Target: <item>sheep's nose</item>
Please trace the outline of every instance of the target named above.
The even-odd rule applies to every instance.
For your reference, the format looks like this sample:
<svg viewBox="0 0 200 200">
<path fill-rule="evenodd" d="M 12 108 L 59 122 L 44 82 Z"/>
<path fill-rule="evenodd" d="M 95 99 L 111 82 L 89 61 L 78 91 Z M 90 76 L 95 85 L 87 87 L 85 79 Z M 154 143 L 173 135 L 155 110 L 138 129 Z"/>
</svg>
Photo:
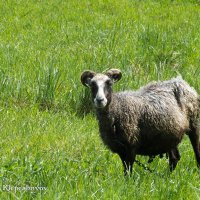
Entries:
<svg viewBox="0 0 200 200">
<path fill-rule="evenodd" d="M 100 98 L 96 99 L 96 100 L 98 104 L 103 103 L 101 102 L 105 99 L 101 98 Z"/>
</svg>

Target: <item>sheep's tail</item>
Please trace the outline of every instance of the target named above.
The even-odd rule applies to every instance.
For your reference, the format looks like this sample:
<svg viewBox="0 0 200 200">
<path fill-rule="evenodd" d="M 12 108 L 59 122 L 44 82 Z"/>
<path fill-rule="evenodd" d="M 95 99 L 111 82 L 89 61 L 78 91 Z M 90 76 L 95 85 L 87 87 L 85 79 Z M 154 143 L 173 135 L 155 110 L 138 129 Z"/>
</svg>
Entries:
<svg viewBox="0 0 200 200">
<path fill-rule="evenodd" d="M 197 125 L 199 128 L 200 131 L 200 94 L 198 97 L 198 103 L 197 116 Z M 200 133 L 199 132 L 199 134 L 200 134 Z"/>
</svg>

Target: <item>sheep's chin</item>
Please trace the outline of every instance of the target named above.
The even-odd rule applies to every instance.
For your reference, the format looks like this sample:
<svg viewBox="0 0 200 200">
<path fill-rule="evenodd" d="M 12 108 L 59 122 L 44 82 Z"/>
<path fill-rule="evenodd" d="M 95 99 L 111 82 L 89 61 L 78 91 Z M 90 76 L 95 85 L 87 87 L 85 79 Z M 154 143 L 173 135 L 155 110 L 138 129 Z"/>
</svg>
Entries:
<svg viewBox="0 0 200 200">
<path fill-rule="evenodd" d="M 96 103 L 94 104 L 95 108 L 100 109 L 102 109 L 106 107 L 107 103 L 108 102 L 103 102 L 105 103 L 98 104 Z"/>
</svg>

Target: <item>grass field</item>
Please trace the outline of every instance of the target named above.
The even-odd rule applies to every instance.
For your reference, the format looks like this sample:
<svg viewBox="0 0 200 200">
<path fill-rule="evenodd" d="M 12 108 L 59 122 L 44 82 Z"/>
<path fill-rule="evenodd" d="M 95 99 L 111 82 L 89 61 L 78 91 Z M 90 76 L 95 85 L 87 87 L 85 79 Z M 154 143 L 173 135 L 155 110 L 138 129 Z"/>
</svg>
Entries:
<svg viewBox="0 0 200 200">
<path fill-rule="evenodd" d="M 96 71 L 102 71 L 108 68 L 120 68 L 123 74 L 122 80 L 115 85 L 115 91 L 130 89 L 136 89 L 152 80 L 164 80 L 180 74 L 200 93 L 200 0 L 120 0 L 102 0 L 98 1 L 90 0 L 69 0 L 65 1 L 55 0 L 33 1 L 1 0 L 0 5 L 0 178 L 1 184 L 0 199 L 142 199 L 175 199 L 200 199 L 200 171 L 197 169 L 192 148 L 186 136 L 180 146 L 181 160 L 174 172 L 170 175 L 167 158 L 160 159 L 156 158 L 153 163 L 147 164 L 148 158 L 138 156 L 137 159 L 154 170 L 153 174 L 135 164 L 133 176 L 124 178 L 122 171 L 122 165 L 119 157 L 106 149 L 99 137 L 98 128 L 89 98 L 89 93 L 80 83 L 80 74 L 85 69 L 90 69 Z M 30 189 L 26 187 L 44 187 Z"/>
</svg>

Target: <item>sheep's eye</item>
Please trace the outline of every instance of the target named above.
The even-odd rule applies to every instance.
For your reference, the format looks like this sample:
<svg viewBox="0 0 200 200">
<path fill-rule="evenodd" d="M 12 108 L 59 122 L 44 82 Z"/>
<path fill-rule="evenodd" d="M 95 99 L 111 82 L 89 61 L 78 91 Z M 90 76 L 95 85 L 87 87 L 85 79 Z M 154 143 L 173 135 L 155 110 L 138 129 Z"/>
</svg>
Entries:
<svg viewBox="0 0 200 200">
<path fill-rule="evenodd" d="M 111 80 L 107 80 L 106 83 L 106 85 L 111 86 L 112 84 Z"/>
<path fill-rule="evenodd" d="M 91 82 L 90 86 L 93 88 L 95 88 L 97 86 L 95 82 Z"/>
</svg>

